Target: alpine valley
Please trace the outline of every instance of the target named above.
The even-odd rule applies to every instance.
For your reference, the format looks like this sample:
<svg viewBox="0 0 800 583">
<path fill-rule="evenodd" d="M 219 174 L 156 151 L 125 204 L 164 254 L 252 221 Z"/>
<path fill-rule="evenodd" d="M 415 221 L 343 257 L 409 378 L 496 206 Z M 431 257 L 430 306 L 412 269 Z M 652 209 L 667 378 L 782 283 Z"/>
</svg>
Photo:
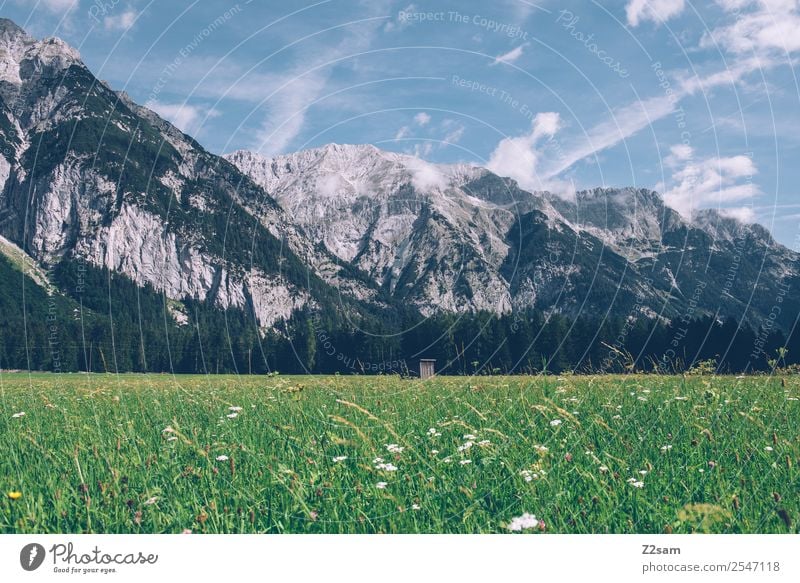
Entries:
<svg viewBox="0 0 800 583">
<path fill-rule="evenodd" d="M 708 209 L 687 220 L 664 204 L 658 193 L 640 188 L 595 188 L 566 199 L 550 192 L 526 192 L 510 179 L 473 165 L 439 165 L 367 145 L 330 145 L 272 158 L 244 150 L 218 157 L 165 120 L 93 76 L 75 50 L 57 38 L 36 41 L 12 21 L 0 20 L 0 277 L 0 368 L 64 370 L 218 372 L 399 370 L 408 359 L 432 354 L 453 372 L 474 372 L 484 367 L 507 371 L 622 366 L 616 355 L 628 353 L 637 364 L 658 362 L 671 349 L 676 367 L 715 357 L 733 368 L 763 368 L 774 347 L 785 345 L 800 311 L 800 256 L 775 242 L 767 230 Z M 686 329 L 702 330 L 693 341 Z"/>
</svg>

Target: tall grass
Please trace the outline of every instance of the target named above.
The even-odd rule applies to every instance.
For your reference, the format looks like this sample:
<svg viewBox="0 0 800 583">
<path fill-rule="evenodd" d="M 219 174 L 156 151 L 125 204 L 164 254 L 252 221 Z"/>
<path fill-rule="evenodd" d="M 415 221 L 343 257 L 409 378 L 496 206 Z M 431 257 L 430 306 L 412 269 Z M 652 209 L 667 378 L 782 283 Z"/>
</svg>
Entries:
<svg viewBox="0 0 800 583">
<path fill-rule="evenodd" d="M 350 533 L 405 532 L 464 533 L 505 532 L 511 519 L 528 511 L 544 523 L 545 532 L 580 533 L 727 532 L 797 532 L 800 518 L 800 380 L 767 378 L 627 376 L 438 378 L 426 383 L 390 377 L 205 377 L 1 374 L 0 379 L 0 530 L 7 533 L 178 533 L 187 530 L 198 533 Z"/>
</svg>

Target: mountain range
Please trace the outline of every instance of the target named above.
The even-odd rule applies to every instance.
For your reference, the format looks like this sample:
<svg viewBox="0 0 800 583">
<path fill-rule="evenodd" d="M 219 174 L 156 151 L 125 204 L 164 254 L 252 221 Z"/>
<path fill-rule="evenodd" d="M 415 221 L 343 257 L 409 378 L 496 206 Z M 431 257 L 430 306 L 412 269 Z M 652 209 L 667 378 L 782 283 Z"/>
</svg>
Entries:
<svg viewBox="0 0 800 583">
<path fill-rule="evenodd" d="M 367 145 L 332 145 L 270 158 L 246 150 L 218 156 L 150 110 L 95 78 L 74 50 L 58 38 L 36 40 L 11 21 L 0 18 L 0 248 L 9 267 L 25 272 L 29 284 L 79 304 L 81 272 L 93 269 L 164 297 L 170 327 L 196 325 L 195 305 L 247 313 L 262 334 L 277 329 L 299 312 L 323 314 L 328 321 L 358 328 L 368 322 L 390 322 L 409 310 L 420 315 L 487 313 L 509 315 L 532 309 L 569 316 L 589 315 L 671 322 L 702 316 L 746 322 L 755 329 L 771 324 L 789 331 L 800 309 L 800 255 L 777 243 L 763 226 L 744 223 L 715 210 L 700 211 L 690 221 L 667 206 L 657 192 L 641 188 L 594 188 L 566 198 L 550 192 L 527 192 L 512 180 L 470 164 L 441 165 Z"/>
</svg>

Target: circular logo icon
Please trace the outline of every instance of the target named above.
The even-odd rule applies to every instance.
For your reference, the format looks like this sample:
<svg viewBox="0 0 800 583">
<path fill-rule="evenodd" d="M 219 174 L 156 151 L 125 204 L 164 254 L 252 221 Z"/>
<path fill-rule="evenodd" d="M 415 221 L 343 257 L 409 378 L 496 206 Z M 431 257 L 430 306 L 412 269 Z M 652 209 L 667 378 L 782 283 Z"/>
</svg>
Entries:
<svg viewBox="0 0 800 583">
<path fill-rule="evenodd" d="M 20 553 L 20 563 L 23 569 L 27 571 L 33 571 L 40 567 L 44 560 L 46 553 L 44 547 L 37 543 L 30 543 L 23 547 Z"/>
</svg>

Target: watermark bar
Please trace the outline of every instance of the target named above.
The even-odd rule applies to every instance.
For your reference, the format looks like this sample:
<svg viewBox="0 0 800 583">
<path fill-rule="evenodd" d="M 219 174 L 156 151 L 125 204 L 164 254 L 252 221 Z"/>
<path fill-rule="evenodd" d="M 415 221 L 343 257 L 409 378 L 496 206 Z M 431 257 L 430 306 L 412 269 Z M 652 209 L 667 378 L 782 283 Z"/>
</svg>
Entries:
<svg viewBox="0 0 800 583">
<path fill-rule="evenodd" d="M 245 581 L 455 581 L 470 582 L 534 580 L 593 581 L 790 581 L 800 580 L 797 535 L 550 535 L 537 533 L 500 535 L 294 535 L 91 535 L 73 536 L 51 535 L 7 535 L 0 538 L 0 575 L 4 581 L 99 580 L 120 582 L 236 580 Z"/>
</svg>

